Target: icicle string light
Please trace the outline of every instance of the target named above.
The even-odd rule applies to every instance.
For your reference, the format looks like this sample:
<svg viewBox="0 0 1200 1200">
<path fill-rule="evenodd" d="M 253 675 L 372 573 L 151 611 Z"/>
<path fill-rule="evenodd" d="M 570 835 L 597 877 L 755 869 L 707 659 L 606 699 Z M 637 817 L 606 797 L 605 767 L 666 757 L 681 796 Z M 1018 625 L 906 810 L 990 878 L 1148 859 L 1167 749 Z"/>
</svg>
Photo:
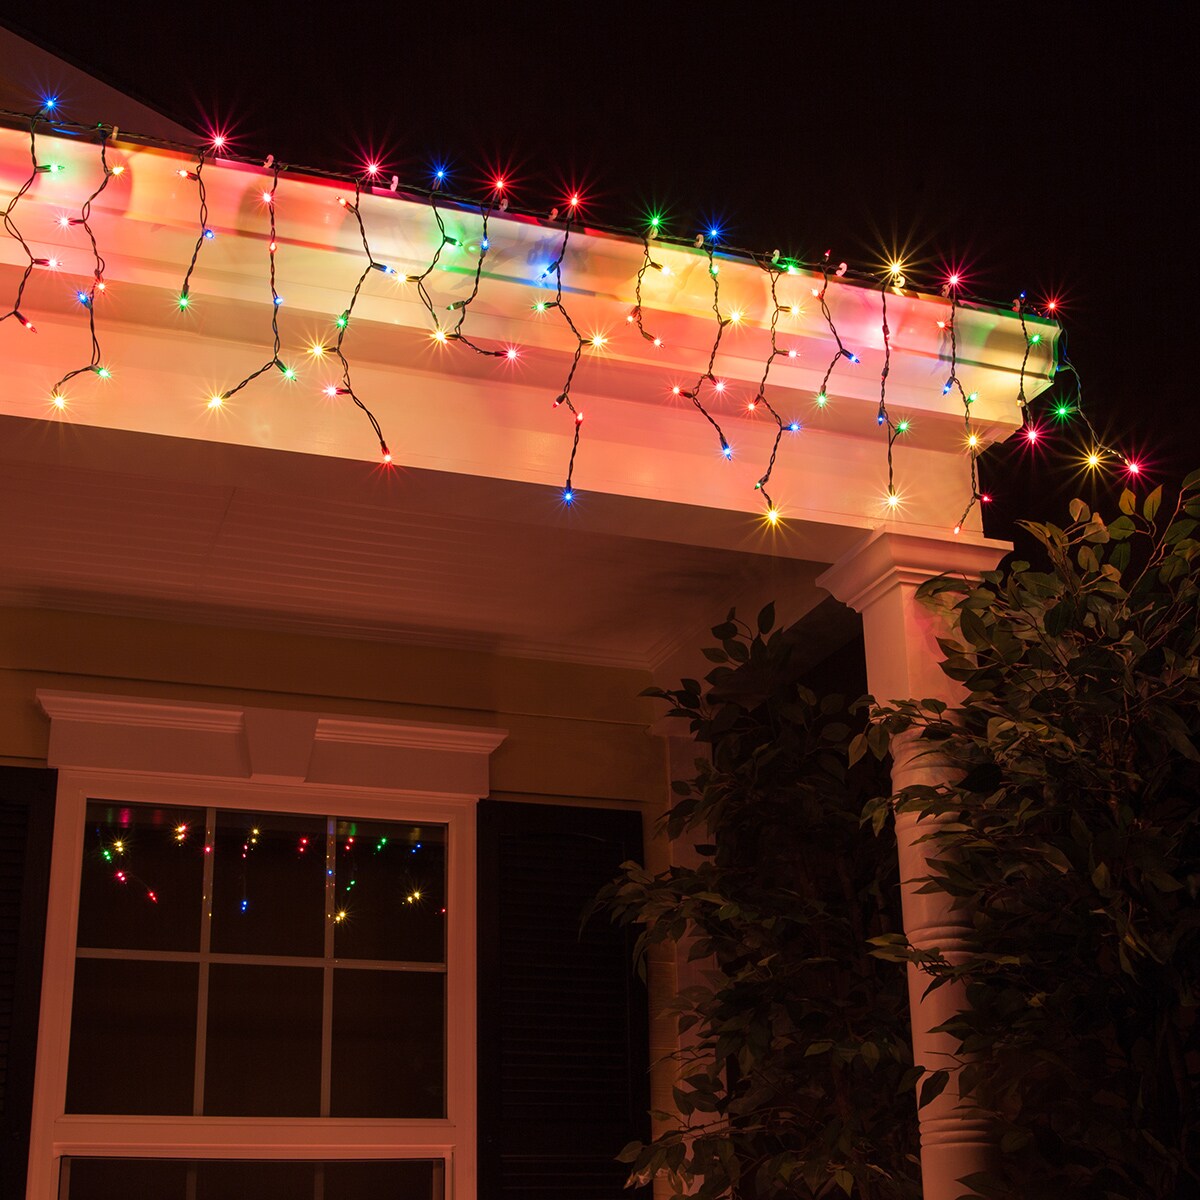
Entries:
<svg viewBox="0 0 1200 1200">
<path fill-rule="evenodd" d="M 974 431 L 971 411 L 974 395 L 966 392 L 957 374 L 957 280 L 953 279 L 945 286 L 951 301 L 950 314 L 947 326 L 950 337 L 951 356 L 949 377 L 943 387 L 943 395 L 956 387 L 963 404 L 966 449 L 969 455 L 971 494 L 966 507 L 953 528 L 955 534 L 959 533 L 976 504 L 988 502 L 989 497 L 980 491 L 978 472 L 978 457 L 981 451 L 979 440 Z"/>
<path fill-rule="evenodd" d="M 731 318 L 722 316 L 719 301 L 719 269 L 714 260 L 714 237 L 701 235 L 696 240 L 697 247 L 704 249 L 708 264 L 708 271 L 713 287 L 713 302 L 711 307 L 716 319 L 716 332 L 710 351 L 707 365 L 691 389 L 680 390 L 679 394 L 690 401 L 717 433 L 722 454 L 728 459 L 732 457 L 732 449 L 720 425 L 707 409 L 701 399 L 703 383 L 709 382 L 717 392 L 724 389 L 714 374 L 714 366 L 725 329 L 733 322 Z"/>
<path fill-rule="evenodd" d="M 543 279 L 553 275 L 555 283 L 555 299 L 551 302 L 539 301 L 534 307 L 539 314 L 554 309 L 560 314 L 575 340 L 571 362 L 565 379 L 553 404 L 554 409 L 564 405 L 573 415 L 573 438 L 562 496 L 563 502 L 569 506 L 574 499 L 573 473 L 580 440 L 583 413 L 577 409 L 571 398 L 571 387 L 578 368 L 586 341 L 563 304 L 562 267 L 569 242 L 575 213 L 573 207 L 567 212 L 562 239 L 557 257 L 543 272 Z M 594 341 L 597 346 L 603 343 Z"/>
<path fill-rule="evenodd" d="M 79 375 L 90 372 L 102 379 L 109 379 L 109 369 L 103 365 L 101 349 L 96 329 L 95 306 L 97 291 L 104 288 L 105 261 L 100 252 L 95 234 L 90 222 L 92 204 L 107 187 L 114 174 L 107 161 L 107 145 L 111 130 L 106 127 L 99 126 L 99 157 L 102 174 L 101 182 L 82 204 L 78 218 L 68 220 L 66 224 L 81 226 L 89 239 L 93 260 L 93 274 L 89 287 L 77 290 L 76 297 L 87 311 L 92 354 L 87 364 L 69 371 L 55 384 L 51 394 L 53 403 L 58 407 L 64 407 L 65 401 L 62 390 L 67 383 Z"/>
<path fill-rule="evenodd" d="M 657 222 L 652 221 L 650 228 L 642 234 L 643 252 L 643 261 L 637 273 L 635 289 L 635 305 L 628 319 L 635 324 L 643 339 L 652 343 L 655 348 L 662 349 L 663 339 L 646 330 L 643 319 L 643 304 L 642 293 L 643 281 L 647 271 L 652 269 L 662 273 L 664 266 L 653 259 L 650 252 L 650 238 L 657 235 Z"/>
<path fill-rule="evenodd" d="M 821 265 L 822 277 L 822 286 L 818 294 L 822 314 L 833 338 L 837 348 L 825 372 L 817 397 L 818 406 L 824 407 L 828 397 L 828 385 L 834 369 L 839 361 L 844 358 L 855 364 L 859 363 L 859 357 L 845 348 L 833 320 L 827 301 L 827 294 L 829 283 L 829 268 L 831 251 L 827 250 L 824 254 Z M 844 274 L 844 263 L 839 269 L 839 278 Z"/>
<path fill-rule="evenodd" d="M 366 262 L 356 284 L 347 308 L 336 320 L 337 334 L 334 347 L 334 351 L 342 368 L 342 387 L 333 389 L 334 395 L 348 395 L 353 402 L 365 415 L 379 443 L 381 455 L 385 463 L 391 463 L 392 457 L 377 418 L 356 393 L 351 378 L 350 366 L 343 348 L 343 342 L 348 332 L 354 309 L 366 279 L 372 271 L 380 269 L 380 265 L 374 258 L 367 236 L 359 204 L 361 193 L 360 182 L 356 179 L 354 201 L 343 205 L 355 218 Z"/>
<path fill-rule="evenodd" d="M 10 199 L 2 214 L 2 219 L 5 230 L 22 247 L 27 259 L 12 306 L 8 311 L 0 315 L 0 324 L 13 317 L 30 332 L 36 333 L 36 328 L 21 311 L 25 289 L 37 263 L 35 255 L 25 239 L 13 216 L 17 206 L 32 186 L 39 174 L 48 173 L 54 164 L 39 164 L 37 156 L 36 135 L 38 124 L 45 118 L 47 110 L 44 106 L 27 118 L 29 128 L 31 172 Z"/>
<path fill-rule="evenodd" d="M 415 284 L 419 299 L 430 317 L 432 337 L 439 343 L 460 343 L 480 356 L 511 359 L 517 356 L 514 348 L 488 349 L 469 339 L 463 330 L 468 311 L 478 295 L 484 266 L 490 246 L 488 222 L 493 208 L 494 195 L 478 207 L 481 219 L 481 232 L 471 291 L 465 298 L 454 301 L 446 308 L 458 314 L 455 323 L 447 328 L 439 316 L 426 282 L 440 263 L 447 247 L 463 248 L 463 241 L 448 232 L 443 215 L 437 204 L 437 196 L 445 176 L 444 169 L 436 173 L 435 186 L 428 192 L 427 198 L 438 229 L 438 244 L 432 258 L 420 273 L 401 276 L 405 282 Z M 387 273 L 396 274 L 391 269 L 378 267 Z"/>
<path fill-rule="evenodd" d="M 198 258 L 205 241 L 213 239 L 213 232 L 208 224 L 207 192 L 203 174 L 206 158 L 203 148 L 199 153 L 195 170 L 191 172 L 181 169 L 179 173 L 182 177 L 194 180 L 197 187 L 199 207 L 199 233 L 181 286 L 178 302 L 180 310 L 186 309 L 190 302 L 189 288 L 192 275 L 196 267 Z"/>
<path fill-rule="evenodd" d="M 887 449 L 887 482 L 886 503 L 892 510 L 898 505 L 899 499 L 894 480 L 894 448 L 897 437 L 906 432 L 908 427 L 906 421 L 894 422 L 887 408 L 886 388 L 891 366 L 891 351 L 890 330 L 887 313 L 887 292 L 893 281 L 893 275 L 889 274 L 884 280 L 880 288 L 881 312 L 881 326 L 884 351 L 884 359 L 880 376 L 880 396 L 877 417 L 878 424 L 885 428 Z"/>
<path fill-rule="evenodd" d="M 515 348 L 489 349 L 479 346 L 463 334 L 463 327 L 469 308 L 478 296 L 484 264 L 490 248 L 490 240 L 488 224 L 492 206 L 489 200 L 480 206 L 481 227 L 480 246 L 475 268 L 471 292 L 463 299 L 457 301 L 450 307 L 458 313 L 455 325 L 447 333 L 447 339 L 459 342 L 481 356 L 512 359 L 515 355 Z"/>
<path fill-rule="evenodd" d="M 766 397 L 766 389 L 770 372 L 776 360 L 781 357 L 795 357 L 795 351 L 781 349 L 777 343 L 779 317 L 787 310 L 779 303 L 776 284 L 785 271 L 777 266 L 777 257 L 773 256 L 772 262 L 762 265 L 769 278 L 772 309 L 769 328 L 770 338 L 770 352 L 766 360 L 756 394 L 747 406 L 753 411 L 760 405 L 766 408 L 777 426 L 766 470 L 755 484 L 756 489 L 761 491 L 767 506 L 768 517 L 773 520 L 772 513 L 777 517 L 776 507 L 767 489 L 775 464 L 785 426 L 779 414 Z M 792 421 L 792 425 L 798 429 L 798 423 Z"/>
<path fill-rule="evenodd" d="M 438 229 L 439 243 L 428 266 L 420 274 L 399 277 L 413 284 L 433 324 L 433 336 L 440 342 L 460 341 L 478 354 L 513 359 L 516 348 L 492 349 L 478 345 L 465 335 L 466 315 L 479 293 L 490 240 L 488 221 L 496 206 L 509 210 L 500 180 L 484 204 L 443 192 L 445 173 L 440 171 L 432 189 L 404 185 L 403 196 L 428 200 Z M 695 240 L 666 234 L 657 215 L 635 231 L 644 251 L 635 286 L 636 304 L 629 317 L 643 339 L 660 348 L 662 341 L 644 324 L 643 287 L 648 271 L 667 270 L 656 261 L 650 243 L 703 249 L 713 285 L 713 310 L 717 327 L 706 366 L 691 389 L 675 388 L 676 394 L 686 396 L 713 427 L 727 458 L 732 452 L 721 427 L 705 405 L 705 384 L 719 394 L 723 389 L 713 372 L 726 326 L 737 321 L 738 314 L 724 315 L 720 308 L 718 270 L 714 255 L 718 234 L 715 229 Z M 22 310 L 27 284 L 35 267 L 54 264 L 54 260 L 38 258 L 19 228 L 16 213 L 40 174 L 60 175 L 61 164 L 38 162 L 38 132 L 48 126 L 56 133 L 101 133 L 102 163 L 108 139 L 117 137 L 113 128 L 62 123 L 45 105 L 32 114 L 0 113 L 0 117 L 18 118 L 29 131 L 30 172 L 1 213 L 6 233 L 22 247 L 26 260 L 11 309 L 0 315 L 0 322 L 14 316 L 30 331 L 35 329 Z M 465 212 L 478 211 L 483 225 L 470 293 L 446 307 L 456 315 L 452 323 L 441 321 L 428 283 L 450 247 L 463 248 L 464 241 L 450 234 L 440 205 L 452 205 Z M 576 417 L 564 496 L 573 497 L 573 472 L 580 441 L 581 414 L 572 399 L 572 386 L 587 339 L 563 307 L 562 269 L 569 240 L 576 227 L 578 196 L 571 198 L 562 245 L 556 260 L 542 275 L 555 277 L 555 297 L 534 307 L 543 312 L 556 307 L 576 342 L 557 406 L 563 404 Z M 181 309 L 187 307 L 190 286 L 204 241 L 213 236 L 208 220 L 205 169 L 218 149 L 224 162 L 249 162 L 247 158 L 231 154 L 219 138 L 202 149 L 126 133 L 122 140 L 196 154 L 196 167 L 178 173 L 196 183 L 199 202 L 199 230 L 179 296 Z M 791 352 L 780 348 L 778 338 L 780 312 L 776 284 L 784 270 L 775 255 L 768 270 L 773 307 L 769 323 L 771 347 L 750 409 L 763 405 L 775 421 L 776 431 L 767 466 L 756 485 L 773 510 L 769 489 L 784 429 L 798 430 L 799 422 L 785 423 L 766 396 L 775 359 Z M 1086 461 L 1091 468 L 1111 459 L 1122 463 L 1132 476 L 1141 471 L 1138 463 L 1103 442 L 1082 408 L 1080 379 L 1066 353 L 1065 338 L 1059 334 L 1057 372 L 1071 377 L 1072 394 L 1053 405 L 1053 416 L 1063 423 L 1076 418 L 1092 440 Z M 817 264 L 787 259 L 786 273 L 809 269 L 822 275 L 818 296 L 822 315 L 836 349 L 824 373 L 817 401 L 822 408 L 828 401 L 827 388 L 840 359 L 860 360 L 843 342 L 832 315 L 828 290 L 832 275 L 849 283 L 863 283 L 869 277 L 840 263 L 833 271 L 828 251 Z M 273 339 L 271 360 L 227 392 L 212 398 L 215 407 L 274 366 L 289 380 L 295 373 L 281 361 L 278 311 L 281 301 L 275 283 L 276 214 L 275 193 L 281 168 L 270 157 L 264 165 L 273 169 L 271 191 L 264 194 L 270 220 L 269 256 Z M 951 295 L 950 348 L 951 369 L 946 391 L 955 386 L 963 402 L 966 434 L 971 455 L 971 500 L 963 517 L 987 497 L 980 492 L 976 459 L 980 449 L 972 425 L 970 401 L 957 375 L 957 318 L 961 295 L 942 290 Z M 1032 310 L 1023 295 L 1012 305 L 1025 341 L 1017 396 L 1026 437 L 1033 444 L 1042 432 L 1031 411 L 1026 389 L 1030 363 L 1045 334 L 1029 326 L 1026 317 Z M 110 177 L 105 161 L 105 178 L 82 208 L 80 217 L 65 223 L 84 225 L 92 244 L 96 273 L 95 288 L 76 292 L 81 304 L 88 308 L 93 345 L 92 363 L 78 370 L 107 374 L 100 362 L 94 322 L 95 291 L 103 291 L 103 264 L 89 220 L 90 207 Z M 896 437 L 907 430 L 907 422 L 894 422 L 887 409 L 886 386 L 891 352 L 885 299 L 883 295 L 885 373 L 881 378 L 879 423 L 888 427 L 888 494 L 894 494 L 892 454 Z M 361 197 L 380 170 L 376 165 L 363 177 L 354 179 L 355 198 L 352 206 L 368 261 L 366 269 L 394 276 L 398 273 L 373 259 L 362 224 Z M 343 372 L 341 394 L 350 395 L 368 418 L 386 456 L 386 447 L 375 419 L 354 393 L 344 346 L 345 327 L 340 323 L 337 351 Z M 346 181 L 348 176 L 320 169 L 288 167 L 319 179 Z M 721 254 L 739 255 L 763 268 L 764 258 L 721 242 Z M 629 236 L 630 229 L 594 224 L 592 230 Z M 393 176 L 390 192 L 401 190 L 398 178 Z M 348 317 L 358 293 L 358 288 L 344 316 Z M 544 213 L 526 212 L 544 222 Z M 63 383 L 80 372 L 64 375 Z"/>
<path fill-rule="evenodd" d="M 276 196 L 281 165 L 272 158 L 267 159 L 272 172 L 270 188 L 262 193 L 262 199 L 267 206 L 269 217 L 269 236 L 268 247 L 269 269 L 269 282 L 272 299 L 272 357 L 232 388 L 213 398 L 209 405 L 217 408 L 266 372 L 273 368 L 277 369 L 286 381 L 295 380 L 295 371 L 280 359 L 281 341 L 279 326 L 279 309 L 282 302 L 276 287 L 276 263 L 277 241 L 276 216 Z"/>
</svg>

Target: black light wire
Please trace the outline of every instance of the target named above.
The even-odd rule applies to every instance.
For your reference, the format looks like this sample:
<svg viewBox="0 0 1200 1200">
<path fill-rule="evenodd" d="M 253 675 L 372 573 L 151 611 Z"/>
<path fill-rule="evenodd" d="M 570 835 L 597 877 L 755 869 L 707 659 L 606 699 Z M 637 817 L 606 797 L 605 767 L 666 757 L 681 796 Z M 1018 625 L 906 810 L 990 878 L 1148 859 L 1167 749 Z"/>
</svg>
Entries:
<svg viewBox="0 0 1200 1200">
<path fill-rule="evenodd" d="M 203 244 L 212 237 L 212 232 L 208 225 L 208 213 L 206 187 L 203 177 L 203 171 L 206 159 L 206 151 L 202 148 L 198 155 L 196 169 L 192 171 L 181 170 L 180 175 L 193 181 L 197 184 L 199 208 L 199 232 L 180 291 L 179 306 L 181 310 L 187 308 L 190 302 L 189 291 L 190 280 L 196 267 Z"/>
<path fill-rule="evenodd" d="M 107 187 L 114 174 L 107 161 L 107 144 L 112 129 L 108 127 L 99 126 L 99 156 L 102 173 L 101 182 L 81 205 L 79 216 L 68 221 L 68 226 L 82 226 L 89 240 L 93 258 L 93 277 L 89 288 L 78 292 L 79 300 L 87 310 L 91 345 L 91 357 L 87 364 L 67 372 L 55 385 L 52 391 L 52 397 L 62 399 L 61 390 L 66 383 L 84 373 L 91 372 L 102 378 L 107 378 L 107 370 L 101 365 L 102 353 L 96 329 L 95 312 L 96 293 L 104 284 L 105 261 L 100 252 L 95 234 L 90 222 L 92 204 Z"/>
<path fill-rule="evenodd" d="M 573 438 L 562 496 L 564 503 L 570 504 L 574 501 L 573 472 L 579 445 L 583 415 L 576 407 L 571 398 L 571 388 L 586 342 L 563 303 L 562 266 L 569 242 L 575 213 L 571 207 L 566 216 L 562 241 L 556 258 L 543 272 L 543 278 L 553 274 L 555 281 L 555 297 L 553 301 L 539 302 L 538 307 L 543 311 L 553 309 L 558 311 L 576 340 L 570 365 L 565 379 L 553 404 L 556 409 L 564 404 L 573 416 Z"/>
<path fill-rule="evenodd" d="M 778 266 L 778 252 L 774 253 L 770 262 L 761 264 L 769 279 L 772 308 L 770 324 L 770 352 L 766 360 L 756 394 L 747 406 L 754 412 L 760 403 L 767 409 L 777 426 L 766 470 L 754 486 L 762 492 L 769 514 L 776 512 L 774 503 L 766 487 L 774 468 L 785 426 L 777 411 L 766 397 L 766 389 L 771 369 L 778 357 L 794 357 L 796 351 L 780 349 L 777 342 L 779 319 L 782 313 L 791 310 L 779 304 L 777 289 L 778 280 L 785 274 L 785 269 Z M 798 423 L 792 422 L 790 427 L 798 430 Z"/>
<path fill-rule="evenodd" d="M 705 251 L 708 263 L 708 270 L 713 286 L 713 302 L 711 307 L 716 319 L 716 333 L 705 369 L 690 389 L 681 389 L 679 394 L 690 401 L 717 433 L 722 453 L 728 459 L 732 454 L 732 449 L 720 425 L 707 409 L 701 399 L 701 389 L 706 381 L 715 387 L 718 382 L 714 373 L 714 365 L 725 329 L 732 323 L 732 318 L 722 316 L 719 301 L 719 270 L 714 260 L 715 247 L 713 238 L 699 235 L 694 244 Z"/>
<path fill-rule="evenodd" d="M 269 264 L 269 280 L 272 297 L 272 357 L 232 388 L 220 394 L 220 401 L 225 402 L 273 367 L 277 369 L 289 382 L 295 378 L 294 372 L 280 358 L 281 339 L 279 329 L 279 318 L 280 298 L 276 288 L 276 260 L 277 242 L 276 219 L 276 194 L 282 165 L 272 159 L 268 160 L 272 172 L 270 189 L 266 200 L 270 221 L 268 246 Z"/>
<path fill-rule="evenodd" d="M 18 286 L 15 299 L 9 311 L 0 315 L 0 323 L 13 317 L 29 331 L 36 333 L 36 328 L 20 310 L 26 286 L 37 262 L 37 258 L 23 236 L 13 217 L 15 209 L 40 174 L 50 171 L 50 164 L 39 164 L 37 159 L 36 134 L 38 123 L 46 119 L 47 109 L 44 105 L 34 113 L 23 118 L 28 124 L 30 143 L 31 172 L 9 201 L 2 214 L 2 220 L 6 232 L 20 244 L 26 255 L 27 262 Z M 6 111 L 5 115 L 18 116 Z"/>
<path fill-rule="evenodd" d="M 353 312 L 366 279 L 373 270 L 380 270 L 384 267 L 374 258 L 367 236 L 359 204 L 361 193 L 361 183 L 356 179 L 354 201 L 343 203 L 356 220 L 366 262 L 355 286 L 349 304 L 336 321 L 338 331 L 333 350 L 342 366 L 342 386 L 334 389 L 335 395 L 348 395 L 356 406 L 365 414 L 379 443 L 381 454 L 385 462 L 391 462 L 390 451 L 377 418 L 356 393 L 351 378 L 350 365 L 343 349 L 343 343 L 349 329 Z"/>
</svg>

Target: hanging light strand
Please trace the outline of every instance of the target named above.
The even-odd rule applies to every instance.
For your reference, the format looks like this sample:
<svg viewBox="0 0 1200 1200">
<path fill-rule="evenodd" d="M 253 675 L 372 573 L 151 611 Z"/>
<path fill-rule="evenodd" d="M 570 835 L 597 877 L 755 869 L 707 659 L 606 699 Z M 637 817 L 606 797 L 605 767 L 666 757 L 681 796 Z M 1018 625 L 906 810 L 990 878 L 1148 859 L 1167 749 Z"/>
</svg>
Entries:
<svg viewBox="0 0 1200 1200">
<path fill-rule="evenodd" d="M 732 323 L 732 319 L 721 315 L 719 299 L 719 269 L 714 260 L 714 238 L 701 235 L 696 238 L 696 247 L 704 249 L 708 263 L 708 271 L 713 287 L 713 299 L 712 308 L 716 322 L 716 333 L 711 347 L 707 365 L 691 389 L 680 390 L 679 394 L 690 401 L 717 433 L 722 454 L 728 459 L 732 456 L 732 449 L 720 425 L 707 409 L 701 399 L 703 385 L 706 381 L 718 392 L 724 389 L 714 374 L 714 366 L 725 329 Z"/>
<path fill-rule="evenodd" d="M 573 438 L 562 496 L 564 503 L 571 504 L 575 497 L 573 482 L 573 473 L 580 440 L 583 413 L 575 405 L 571 397 L 571 387 L 587 341 L 580 332 L 563 303 L 562 266 L 569 243 L 575 213 L 571 208 L 566 215 L 562 240 L 557 257 L 543 272 L 543 278 L 553 275 L 555 283 L 555 297 L 553 301 L 539 301 L 535 306 L 535 311 L 544 312 L 553 309 L 559 313 L 576 341 L 571 360 L 565 379 L 553 404 L 554 409 L 564 405 L 573 415 Z M 593 344 L 602 345 L 601 341 L 593 340 Z"/>
<path fill-rule="evenodd" d="M 821 266 L 823 282 L 818 297 L 822 313 L 837 348 L 825 372 L 817 397 L 817 404 L 823 407 L 828 398 L 828 385 L 834 369 L 840 360 L 844 358 L 855 364 L 860 363 L 860 358 L 845 347 L 835 326 L 827 300 L 827 293 L 830 280 L 829 269 L 831 251 L 827 250 L 824 254 Z M 845 270 L 845 263 L 838 267 L 838 277 L 843 277 Z"/>
<path fill-rule="evenodd" d="M 94 230 L 90 222 L 92 204 L 107 187 L 114 174 L 107 161 L 107 145 L 111 127 L 98 126 L 99 139 L 99 157 L 102 174 L 101 182 L 82 204 L 78 218 L 67 220 L 67 226 L 81 226 L 89 239 L 93 260 L 93 275 L 90 285 L 77 291 L 77 299 L 87 311 L 91 346 L 91 356 L 87 364 L 67 372 L 52 388 L 52 402 L 61 408 L 65 402 L 61 389 L 70 381 L 81 374 L 92 372 L 102 379 L 110 378 L 109 369 L 103 365 L 101 348 L 96 329 L 95 306 L 97 291 L 104 288 L 105 261 L 100 252 Z"/>
<path fill-rule="evenodd" d="M 762 264 L 769 277 L 772 310 L 769 329 L 770 337 L 770 349 L 755 396 L 747 406 L 753 411 L 760 405 L 766 408 L 777 426 L 766 470 L 754 486 L 762 492 L 769 515 L 778 512 L 767 489 L 775 464 L 785 426 L 777 411 L 766 397 L 766 389 L 770 372 L 776 360 L 781 357 L 795 357 L 796 351 L 781 349 L 778 345 L 778 323 L 781 315 L 791 309 L 780 305 L 777 293 L 777 282 L 784 272 L 777 264 L 777 251 L 771 262 Z M 792 422 L 792 426 L 798 427 L 797 422 Z"/>
<path fill-rule="evenodd" d="M 943 396 L 956 387 L 963 405 L 966 447 L 969 455 L 971 492 L 967 505 L 954 527 L 954 534 L 959 533 L 976 504 L 986 503 L 990 497 L 980 491 L 978 471 L 978 458 L 982 448 L 973 427 L 971 408 L 975 398 L 974 393 L 967 394 L 957 374 L 957 309 L 958 303 L 957 284 L 953 282 L 945 286 L 951 301 L 950 315 L 947 327 L 950 337 L 950 374 L 943 388 Z"/>
<path fill-rule="evenodd" d="M 55 164 L 38 164 L 36 137 L 38 123 L 45 119 L 47 109 L 44 105 L 28 118 L 29 125 L 31 172 L 10 199 L 2 214 L 3 225 L 7 233 L 20 244 L 26 256 L 27 261 L 17 287 L 15 298 L 11 308 L 0 316 L 0 324 L 13 317 L 30 332 L 36 333 L 36 327 L 21 311 L 25 289 L 38 261 L 17 224 L 14 215 L 16 208 L 40 174 L 54 172 Z"/>
<path fill-rule="evenodd" d="M 360 208 L 361 186 L 360 181 L 356 179 L 354 201 L 343 206 L 355 217 L 366 262 L 355 286 L 348 307 L 336 320 L 337 330 L 334 351 L 342 368 L 342 386 L 333 388 L 333 395 L 348 395 L 353 402 L 365 415 L 379 443 L 382 458 L 385 463 L 391 463 L 392 457 L 378 420 L 373 413 L 355 392 L 351 378 L 350 365 L 343 348 L 343 342 L 348 332 L 354 309 L 366 279 L 371 272 L 380 269 L 369 244 Z"/>
<path fill-rule="evenodd" d="M 634 322 L 642 338 L 652 343 L 655 348 L 662 348 L 663 343 L 662 339 L 646 329 L 643 318 L 643 302 L 642 295 L 643 281 L 647 271 L 652 269 L 659 272 L 664 270 L 664 266 L 653 259 L 650 252 L 650 238 L 657 235 L 657 224 L 642 233 L 643 253 L 643 260 L 636 277 L 635 294 L 635 305 L 629 317 L 630 321 Z"/>
<path fill-rule="evenodd" d="M 199 255 L 205 242 L 213 238 L 213 232 L 208 223 L 208 212 L 206 186 L 203 175 L 206 158 L 205 149 L 200 149 L 195 170 L 190 172 L 181 168 L 179 172 L 180 176 L 194 181 L 197 187 L 199 208 L 199 233 L 181 287 L 178 302 L 181 311 L 187 309 L 190 303 L 190 281 L 197 264 Z"/>
<path fill-rule="evenodd" d="M 893 276 L 889 274 L 880 286 L 881 309 L 881 326 L 884 350 L 884 359 L 880 376 L 880 395 L 877 416 L 877 424 L 885 429 L 887 442 L 887 481 L 886 504 L 894 510 L 900 500 L 895 487 L 894 470 L 894 448 L 897 437 L 907 431 L 908 426 L 906 421 L 894 422 L 887 408 L 886 389 L 890 370 L 891 348 L 887 308 L 887 296 L 889 287 L 893 285 Z"/>
<path fill-rule="evenodd" d="M 279 310 L 282 302 L 276 287 L 276 254 L 277 250 L 276 197 L 281 166 L 271 157 L 266 160 L 272 171 L 270 188 L 261 195 L 268 208 L 269 224 L 268 256 L 269 260 L 269 282 L 272 299 L 272 357 L 232 388 L 214 398 L 218 402 L 214 407 L 229 399 L 272 368 L 277 369 L 286 381 L 293 381 L 297 375 L 294 370 L 280 359 L 281 340 L 279 326 Z"/>
<path fill-rule="evenodd" d="M 450 308 L 458 313 L 456 323 L 447 334 L 448 339 L 459 342 L 481 356 L 512 359 L 516 356 L 515 348 L 489 349 L 479 346 L 463 333 L 463 327 L 469 308 L 478 296 L 484 264 L 490 248 L 490 240 L 488 224 L 492 208 L 491 199 L 480 205 L 481 229 L 479 254 L 476 261 L 472 289 L 468 296 L 452 304 Z"/>
</svg>

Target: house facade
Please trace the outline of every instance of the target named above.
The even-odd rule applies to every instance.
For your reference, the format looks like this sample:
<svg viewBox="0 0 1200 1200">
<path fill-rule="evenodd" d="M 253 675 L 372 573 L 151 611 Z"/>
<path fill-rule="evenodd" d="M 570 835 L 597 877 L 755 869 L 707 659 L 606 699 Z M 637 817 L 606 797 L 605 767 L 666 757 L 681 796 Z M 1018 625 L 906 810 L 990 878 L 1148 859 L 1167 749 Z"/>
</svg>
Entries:
<svg viewBox="0 0 1200 1200">
<path fill-rule="evenodd" d="M 856 630 L 861 612 L 870 686 L 880 699 L 947 692 L 913 590 L 933 573 L 987 569 L 1005 549 L 980 534 L 972 455 L 1020 426 L 1016 396 L 1046 386 L 1056 330 L 1017 315 L 911 291 L 894 273 L 877 286 L 712 246 L 591 231 L 571 207 L 535 216 L 507 212 L 501 187 L 480 207 L 272 163 L 247 163 L 114 130 L 59 125 L 48 112 L 0 123 L 0 196 L 11 225 L 1 247 L 0 389 L 0 742 L 8 880 L 4 1194 L 31 1200 L 245 1195 L 462 1199 L 548 1195 L 594 1200 L 621 1194 L 614 1153 L 670 1101 L 669 1054 L 675 963 L 652 961 L 647 994 L 629 971 L 625 937 L 594 923 L 578 933 L 582 905 L 626 857 L 667 864 L 653 828 L 691 749 L 640 691 L 704 671 L 697 647 L 730 607 L 748 615 L 772 598 L 789 620 L 813 620 L 815 662 Z M 927 1196 L 940 1198 L 984 1136 L 965 1116 L 943 1112 L 926 1121 Z M 910 932 L 945 930 L 944 915 L 911 908 Z M 935 1023 L 917 992 L 914 1036 Z"/>
</svg>

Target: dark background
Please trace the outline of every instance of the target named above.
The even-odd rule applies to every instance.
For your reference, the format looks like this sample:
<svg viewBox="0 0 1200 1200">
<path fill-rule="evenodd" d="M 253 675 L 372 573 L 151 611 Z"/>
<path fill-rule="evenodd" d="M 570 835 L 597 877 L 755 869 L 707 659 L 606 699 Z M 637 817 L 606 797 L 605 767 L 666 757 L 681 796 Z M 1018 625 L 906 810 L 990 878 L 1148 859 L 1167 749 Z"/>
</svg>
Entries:
<svg viewBox="0 0 1200 1200">
<path fill-rule="evenodd" d="M 118 5 L 0 6 L 0 18 L 16 31 L 191 128 L 227 128 L 235 150 L 356 174 L 371 156 L 406 183 L 428 186 L 434 161 L 450 165 L 454 192 L 481 197 L 497 167 L 513 181 L 513 206 L 545 211 L 578 186 L 590 220 L 633 228 L 651 205 L 668 213 L 668 231 L 688 236 L 716 221 L 731 245 L 816 259 L 827 249 L 863 273 L 902 253 L 912 282 L 935 289 L 951 266 L 963 272 L 965 294 L 1006 305 L 1023 290 L 1035 306 L 1055 297 L 1084 388 L 1083 407 L 1108 443 L 1145 464 L 1137 490 L 1175 481 L 1200 464 L 1190 369 L 1197 333 L 1192 293 L 1195 67 L 1175 7 L 1145 3 L 1108 15 L 1080 6 L 850 4 L 835 15 L 813 4 L 671 5 L 265 4 L 176 6 L 127 0 Z M 1067 498 L 1119 492 L 1117 473 L 1085 478 L 1078 464 L 1085 434 L 1077 418 L 1032 449 L 1017 439 L 984 455 L 989 534 L 1011 537 L 1013 517 L 1064 519 Z"/>
</svg>

